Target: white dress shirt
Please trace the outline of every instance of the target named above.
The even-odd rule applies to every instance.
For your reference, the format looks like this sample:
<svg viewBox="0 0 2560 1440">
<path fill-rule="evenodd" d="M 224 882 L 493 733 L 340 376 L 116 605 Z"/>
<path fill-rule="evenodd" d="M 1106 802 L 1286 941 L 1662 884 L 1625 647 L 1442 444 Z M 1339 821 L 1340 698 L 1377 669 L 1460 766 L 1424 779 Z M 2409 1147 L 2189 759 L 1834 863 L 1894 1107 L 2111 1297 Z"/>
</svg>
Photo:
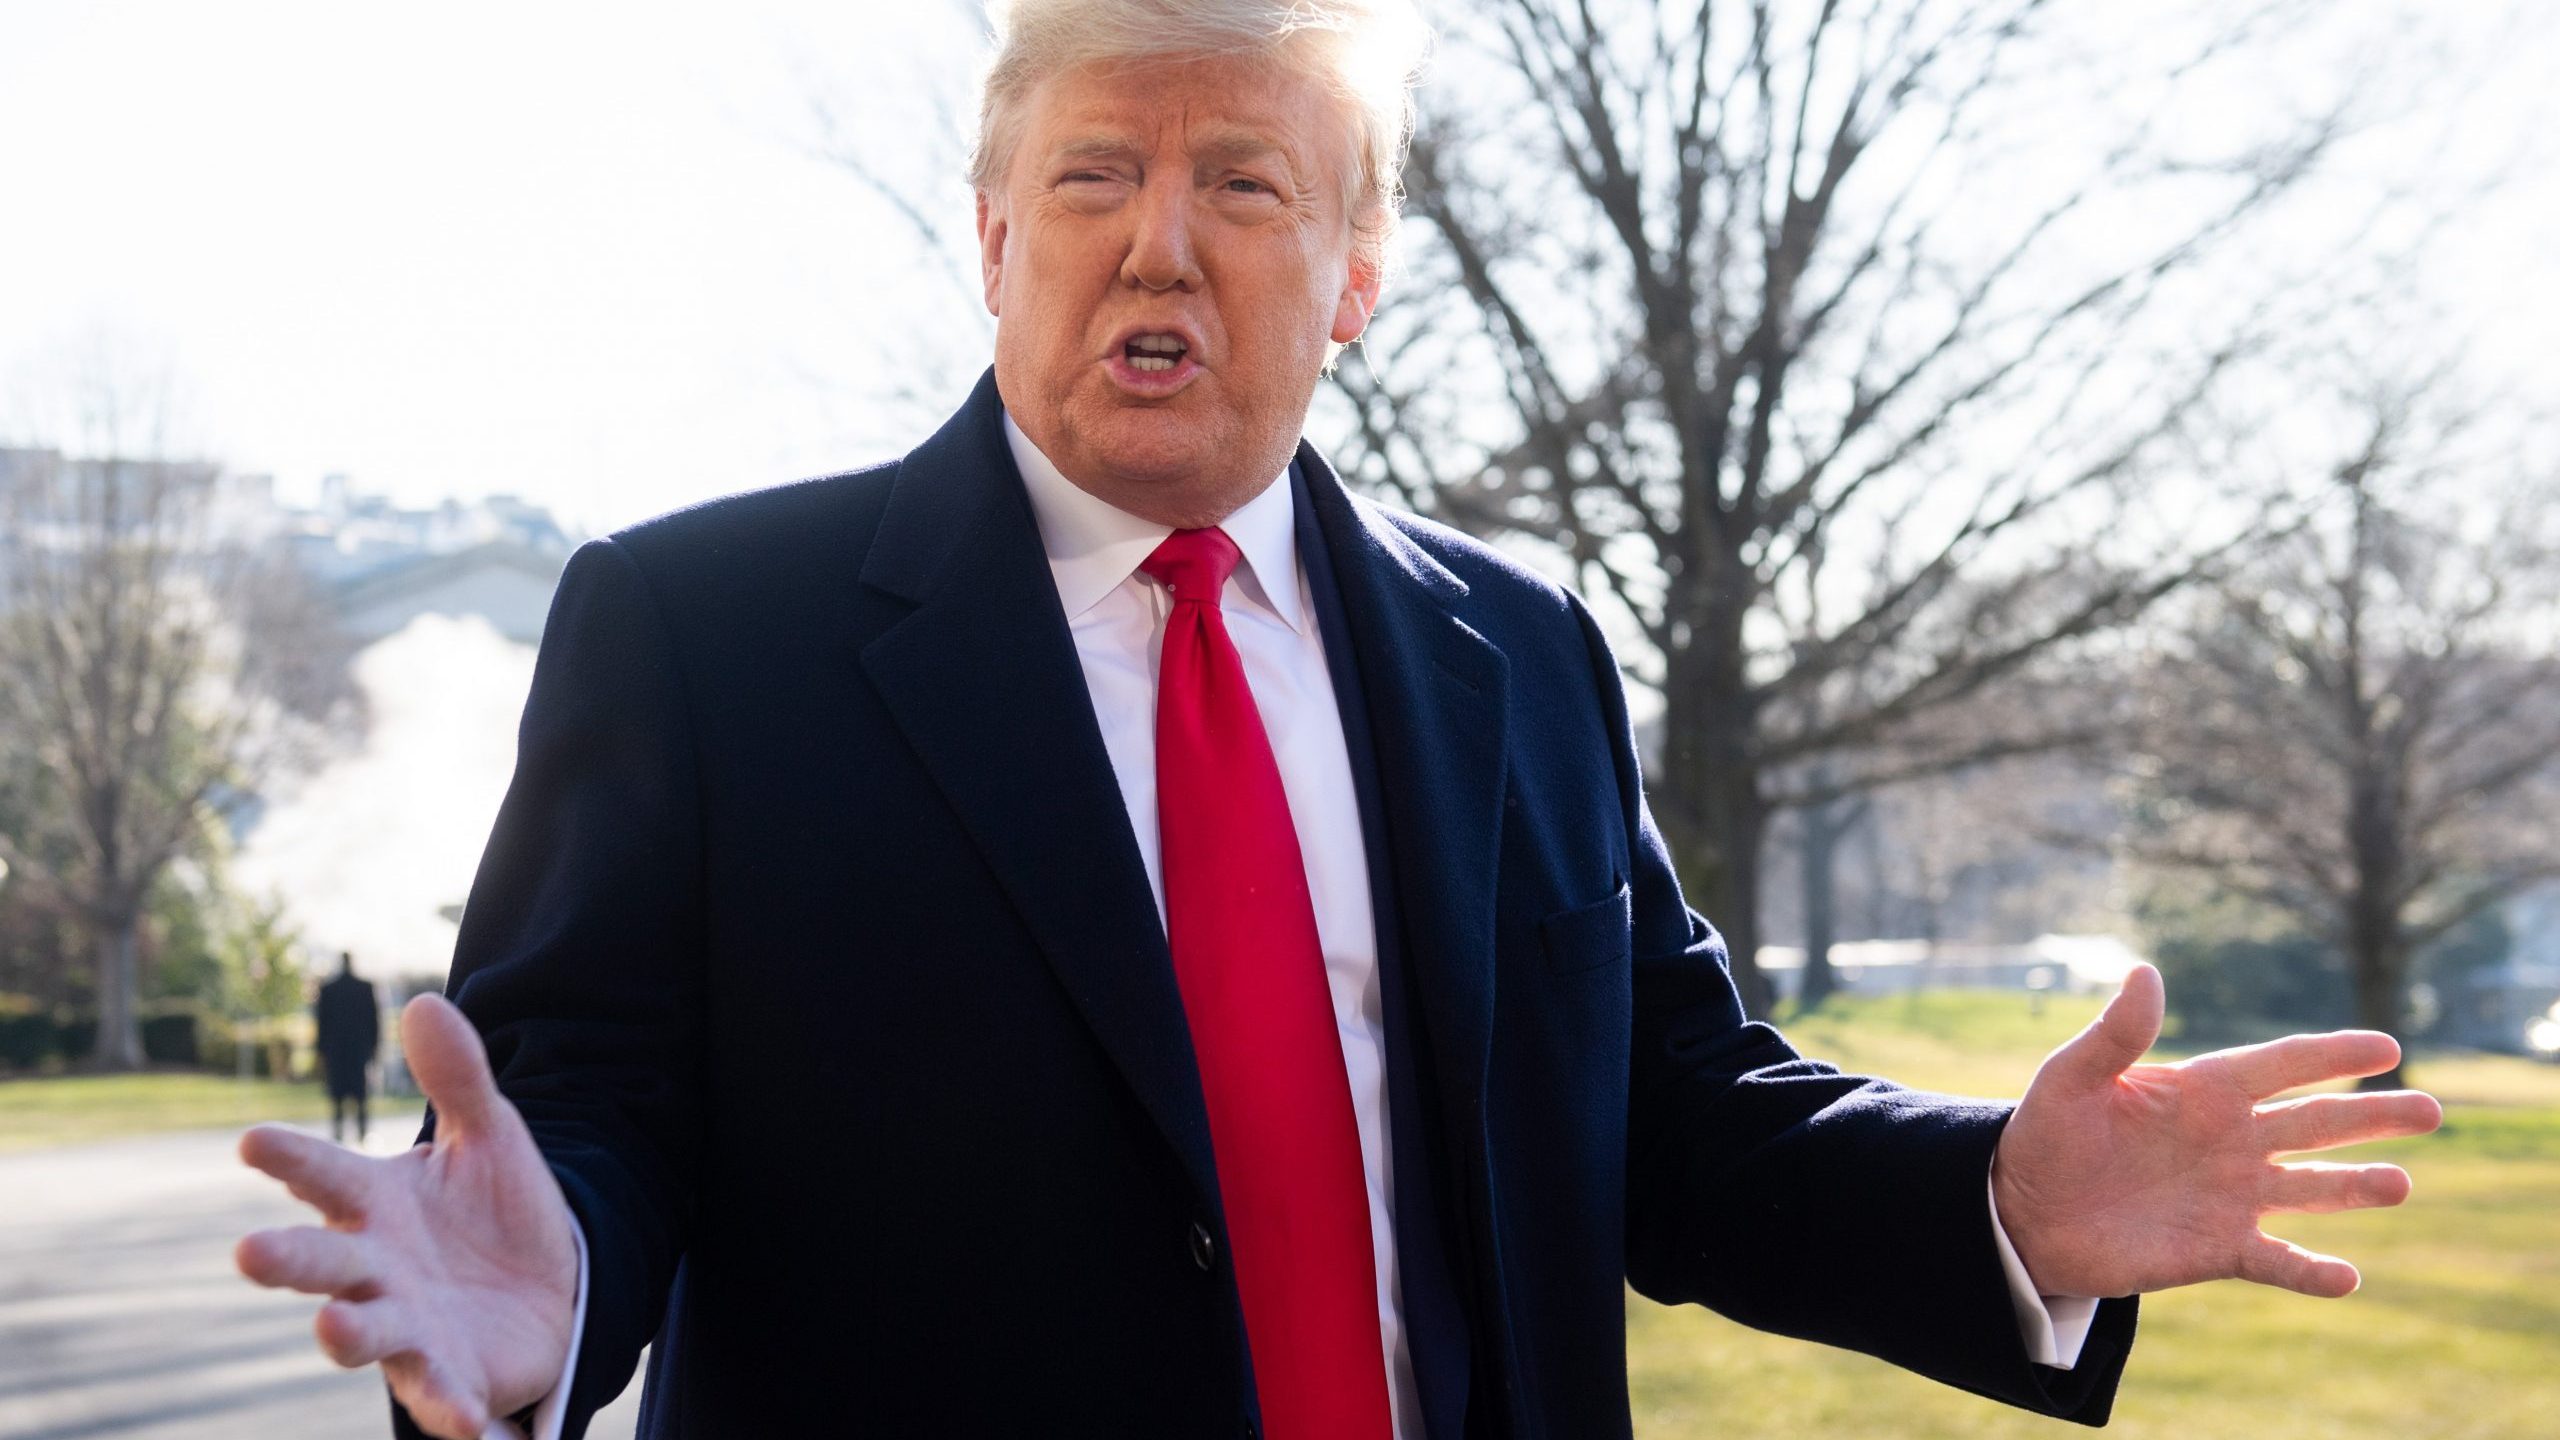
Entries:
<svg viewBox="0 0 2560 1440">
<path fill-rule="evenodd" d="M 1370 1212 L 1380 1323 L 1396 1440 L 1424 1440 L 1418 1394 L 1401 1318 L 1381 993 L 1365 840 L 1329 665 L 1297 549 L 1291 485 L 1285 472 L 1219 525 L 1243 554 L 1222 595 L 1221 610 L 1268 735 L 1297 832 L 1357 1121 Z M 1157 663 L 1171 592 L 1137 569 L 1172 530 L 1118 509 L 1066 479 L 1006 415 L 1004 431 L 1024 483 L 1161 922 L 1164 905 L 1156 798 L 1155 733 Z M 1998 1220 L 1995 1201 L 1991 1218 L 2012 1302 L 2031 1360 L 2067 1368 L 2077 1362 L 2097 1301 L 2038 1296 Z M 575 1339 L 561 1383 L 535 1416 L 536 1440 L 556 1440 L 576 1353 Z M 579 1326 L 583 1328 L 586 1244 L 580 1235 Z"/>
<path fill-rule="evenodd" d="M 1340 713 L 1297 548 L 1292 492 L 1285 472 L 1219 525 L 1243 556 L 1223 591 L 1221 610 L 1271 744 L 1299 842 L 1356 1118 L 1369 1204 L 1383 1354 L 1398 1440 L 1421 1438 L 1419 1397 L 1403 1332 L 1393 1213 L 1382 999 L 1366 851 Z M 1026 486 L 1104 741 L 1162 920 L 1164 907 L 1155 764 L 1156 673 L 1172 593 L 1137 569 L 1173 530 L 1122 511 L 1070 482 L 1006 415 L 1005 432 Z"/>
</svg>

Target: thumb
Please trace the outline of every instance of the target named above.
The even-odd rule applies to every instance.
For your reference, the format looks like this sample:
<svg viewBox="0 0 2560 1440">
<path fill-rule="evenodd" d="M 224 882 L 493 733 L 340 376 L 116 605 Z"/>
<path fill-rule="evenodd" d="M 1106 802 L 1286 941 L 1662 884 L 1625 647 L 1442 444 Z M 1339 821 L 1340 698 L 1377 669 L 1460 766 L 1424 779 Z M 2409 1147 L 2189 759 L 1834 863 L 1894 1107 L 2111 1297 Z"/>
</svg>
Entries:
<svg viewBox="0 0 2560 1440">
<path fill-rule="evenodd" d="M 2142 1058 L 2159 1037 L 2163 1019 L 2165 996 L 2160 972 L 2148 964 L 2137 964 L 2124 978 L 2118 993 L 2083 1031 L 2056 1051 L 2048 1063 L 2059 1072 L 2057 1077 L 2091 1089 L 2109 1084 Z"/>
<path fill-rule="evenodd" d="M 500 1117 L 508 1105 L 496 1088 L 480 1035 L 459 1009 L 439 994 L 427 993 L 413 998 L 403 1010 L 400 1023 L 403 1049 L 412 1074 L 437 1114 L 439 1135 L 487 1134 L 504 1123 Z"/>
</svg>

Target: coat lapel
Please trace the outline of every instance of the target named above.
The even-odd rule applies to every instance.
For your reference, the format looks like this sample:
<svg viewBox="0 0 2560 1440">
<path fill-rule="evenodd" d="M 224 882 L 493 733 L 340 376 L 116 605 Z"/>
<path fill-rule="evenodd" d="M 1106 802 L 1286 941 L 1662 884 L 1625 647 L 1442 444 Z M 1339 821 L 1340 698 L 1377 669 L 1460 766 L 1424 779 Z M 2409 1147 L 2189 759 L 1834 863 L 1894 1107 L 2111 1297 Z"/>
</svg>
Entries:
<svg viewBox="0 0 2560 1440">
<path fill-rule="evenodd" d="M 860 662 L 906 738 L 984 856 L 1076 1007 L 1176 1151 L 1205 1204 L 1218 1205 L 1208 1126 L 1181 998 L 1146 876 L 1027 499 L 1001 431 L 1000 402 L 990 373 L 955 418 L 902 463 L 862 572 L 862 583 L 915 603 L 918 608 L 861 648 Z"/>
<path fill-rule="evenodd" d="M 902 463 L 860 579 L 918 607 L 861 648 L 859 660 L 895 721 L 984 856 L 1073 1002 L 1177 1153 L 1205 1204 L 1219 1203 L 1205 1108 L 1171 959 L 1023 487 L 1001 434 L 1000 402 L 990 373 L 955 417 Z M 1417 1003 L 1429 1032 L 1449 1162 L 1480 1198 L 1487 1180 L 1484 1113 L 1493 1013 L 1494 902 L 1506 767 L 1507 665 L 1499 649 L 1451 613 L 1468 586 L 1372 509 L 1353 501 L 1324 459 L 1302 443 L 1298 458 L 1341 589 L 1366 690 Z"/>
<path fill-rule="evenodd" d="M 1428 1029 L 1453 1170 L 1479 1188 L 1486 1180 L 1484 1113 L 1494 1002 L 1494 905 L 1506 768 L 1507 662 L 1499 649 L 1451 612 L 1468 587 L 1371 507 L 1353 501 L 1322 456 L 1303 443 L 1297 456 L 1342 593 L 1373 729 L 1414 996 Z"/>
</svg>

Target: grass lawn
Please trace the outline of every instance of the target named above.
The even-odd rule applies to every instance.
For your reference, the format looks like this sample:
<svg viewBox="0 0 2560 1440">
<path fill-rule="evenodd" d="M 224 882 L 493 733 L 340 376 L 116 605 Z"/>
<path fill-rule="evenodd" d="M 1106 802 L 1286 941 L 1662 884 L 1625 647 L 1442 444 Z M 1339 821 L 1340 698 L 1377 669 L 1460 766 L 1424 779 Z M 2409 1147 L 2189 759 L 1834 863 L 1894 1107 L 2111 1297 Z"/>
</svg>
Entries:
<svg viewBox="0 0 2560 1440">
<path fill-rule="evenodd" d="M 2147 1297 L 2139 1337 L 2109 1433 L 2130 1440 L 2338 1440 L 2560 1436 L 2560 1068 L 2501 1058 L 2417 1055 L 2411 1077 L 2448 1103 L 2448 1125 L 2436 1136 L 2366 1148 L 2413 1171 L 2418 1193 L 2406 1208 L 2343 1215 L 2276 1217 L 2276 1232 L 2358 1262 L 2367 1280 L 2358 1295 L 2328 1303 L 2231 1282 Z M 2082 1432 L 1935 1385 L 1863 1357 L 1754 1333 L 1695 1308 L 1666 1309 L 1629 1294 L 1628 1345 L 1636 1434 L 1644 1440 L 1731 1440 L 1818 1435 L 1827 1440 L 2001 1440 Z M 2038 1017 L 2015 995 L 1949 993 L 1844 1002 L 1786 1029 L 1807 1053 L 1932 1089 L 2015 1096 L 2045 1052 L 2088 1020 L 2096 1002 L 2057 999 Z M 320 1087 L 170 1073 L 0 1081 L 0 1152 L 163 1130 L 326 1118 Z M 415 1102 L 375 1119 L 414 1125 Z"/>
<path fill-rule="evenodd" d="M 329 1111 L 323 1089 L 317 1082 L 293 1083 L 238 1079 L 202 1073 L 160 1072 L 127 1075 L 42 1077 L 0 1081 L 0 1153 L 101 1140 L 169 1130 L 246 1126 L 263 1121 L 326 1121 Z M 414 1100 L 388 1107 L 377 1099 L 371 1117 L 374 1123 L 414 1126 L 421 1111 Z"/>
<path fill-rule="evenodd" d="M 2412 1171 L 2417 1193 L 2405 1208 L 2338 1215 L 2272 1217 L 2273 1232 L 2357 1262 L 2365 1287 L 2344 1301 L 2319 1301 L 2229 1281 L 2145 1298 L 2140 1332 L 2108 1433 L 2130 1440 L 2356 1440 L 2407 1437 L 2560 1436 L 2560 1068 L 2495 1057 L 2413 1056 L 2410 1079 L 2447 1102 L 2448 1123 L 2437 1135 L 2324 1156 L 2391 1159 Z M 1986 1440 L 2079 1433 L 2073 1428 L 1941 1387 L 1863 1357 L 1755 1333 L 1694 1308 L 1664 1309 L 1630 1293 L 1628 1345 L 1636 1434 L 1646 1440 L 1803 1436 Z M 2042 1056 L 2096 1013 L 2096 1001 L 2057 1000 L 2035 1018 L 2021 996 L 1953 993 L 1852 1001 L 1785 1028 L 1802 1050 L 1852 1067 L 1939 1090 L 2014 1096 Z"/>
</svg>

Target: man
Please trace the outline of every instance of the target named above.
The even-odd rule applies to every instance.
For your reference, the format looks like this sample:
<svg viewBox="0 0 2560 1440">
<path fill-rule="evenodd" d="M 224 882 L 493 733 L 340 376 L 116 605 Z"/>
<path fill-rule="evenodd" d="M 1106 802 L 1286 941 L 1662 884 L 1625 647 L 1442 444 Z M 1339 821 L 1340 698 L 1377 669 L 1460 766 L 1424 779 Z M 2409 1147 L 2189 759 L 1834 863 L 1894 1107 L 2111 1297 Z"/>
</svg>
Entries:
<svg viewBox="0 0 2560 1440">
<path fill-rule="evenodd" d="M 2170 1067 L 2137 1066 L 2160 1021 L 2159 977 L 2145 968 L 2012 1108 L 1919 1094 L 1810 1064 L 1740 1012 L 1715 932 L 1685 907 L 1645 807 L 1616 667 L 1579 602 L 1480 545 L 1352 497 L 1298 433 L 1322 367 L 1376 307 L 1412 58 L 1387 4 L 1024 0 L 990 77 L 975 177 L 995 366 L 957 416 L 898 464 L 706 504 L 584 546 L 562 579 L 524 719 L 518 769 L 465 914 L 450 993 L 409 1007 L 403 1038 L 434 1112 L 426 1146 L 377 1162 L 264 1128 L 242 1150 L 328 1214 L 333 1227 L 253 1234 L 238 1255 L 252 1279 L 328 1295 L 316 1331 L 338 1362 L 383 1365 L 407 1426 L 468 1437 L 506 1416 L 575 1436 L 652 1340 L 647 1435 L 1553 1436 L 1627 1433 L 1622 1286 L 1879 1355 L 1996 1398 L 2096 1424 L 2106 1416 L 2134 1317 L 2131 1293 L 2232 1274 L 2334 1296 L 2355 1272 L 2261 1235 L 2262 1212 L 2398 1202 L 2409 1182 L 2393 1167 L 2280 1168 L 2269 1155 L 2432 1127 L 2426 1096 L 2332 1096 L 2261 1108 L 2280 1089 L 2391 1064 L 2387 1036 L 2308 1036 Z"/>
<path fill-rule="evenodd" d="M 316 1043 L 331 1104 L 332 1141 L 343 1143 L 346 1112 L 352 1107 L 359 1146 L 364 1142 L 368 1128 L 367 1106 L 370 1080 L 369 1069 L 379 1049 L 379 1010 L 374 986 L 353 974 L 351 952 L 342 952 L 340 971 L 319 988 L 314 1007 Z"/>
</svg>

